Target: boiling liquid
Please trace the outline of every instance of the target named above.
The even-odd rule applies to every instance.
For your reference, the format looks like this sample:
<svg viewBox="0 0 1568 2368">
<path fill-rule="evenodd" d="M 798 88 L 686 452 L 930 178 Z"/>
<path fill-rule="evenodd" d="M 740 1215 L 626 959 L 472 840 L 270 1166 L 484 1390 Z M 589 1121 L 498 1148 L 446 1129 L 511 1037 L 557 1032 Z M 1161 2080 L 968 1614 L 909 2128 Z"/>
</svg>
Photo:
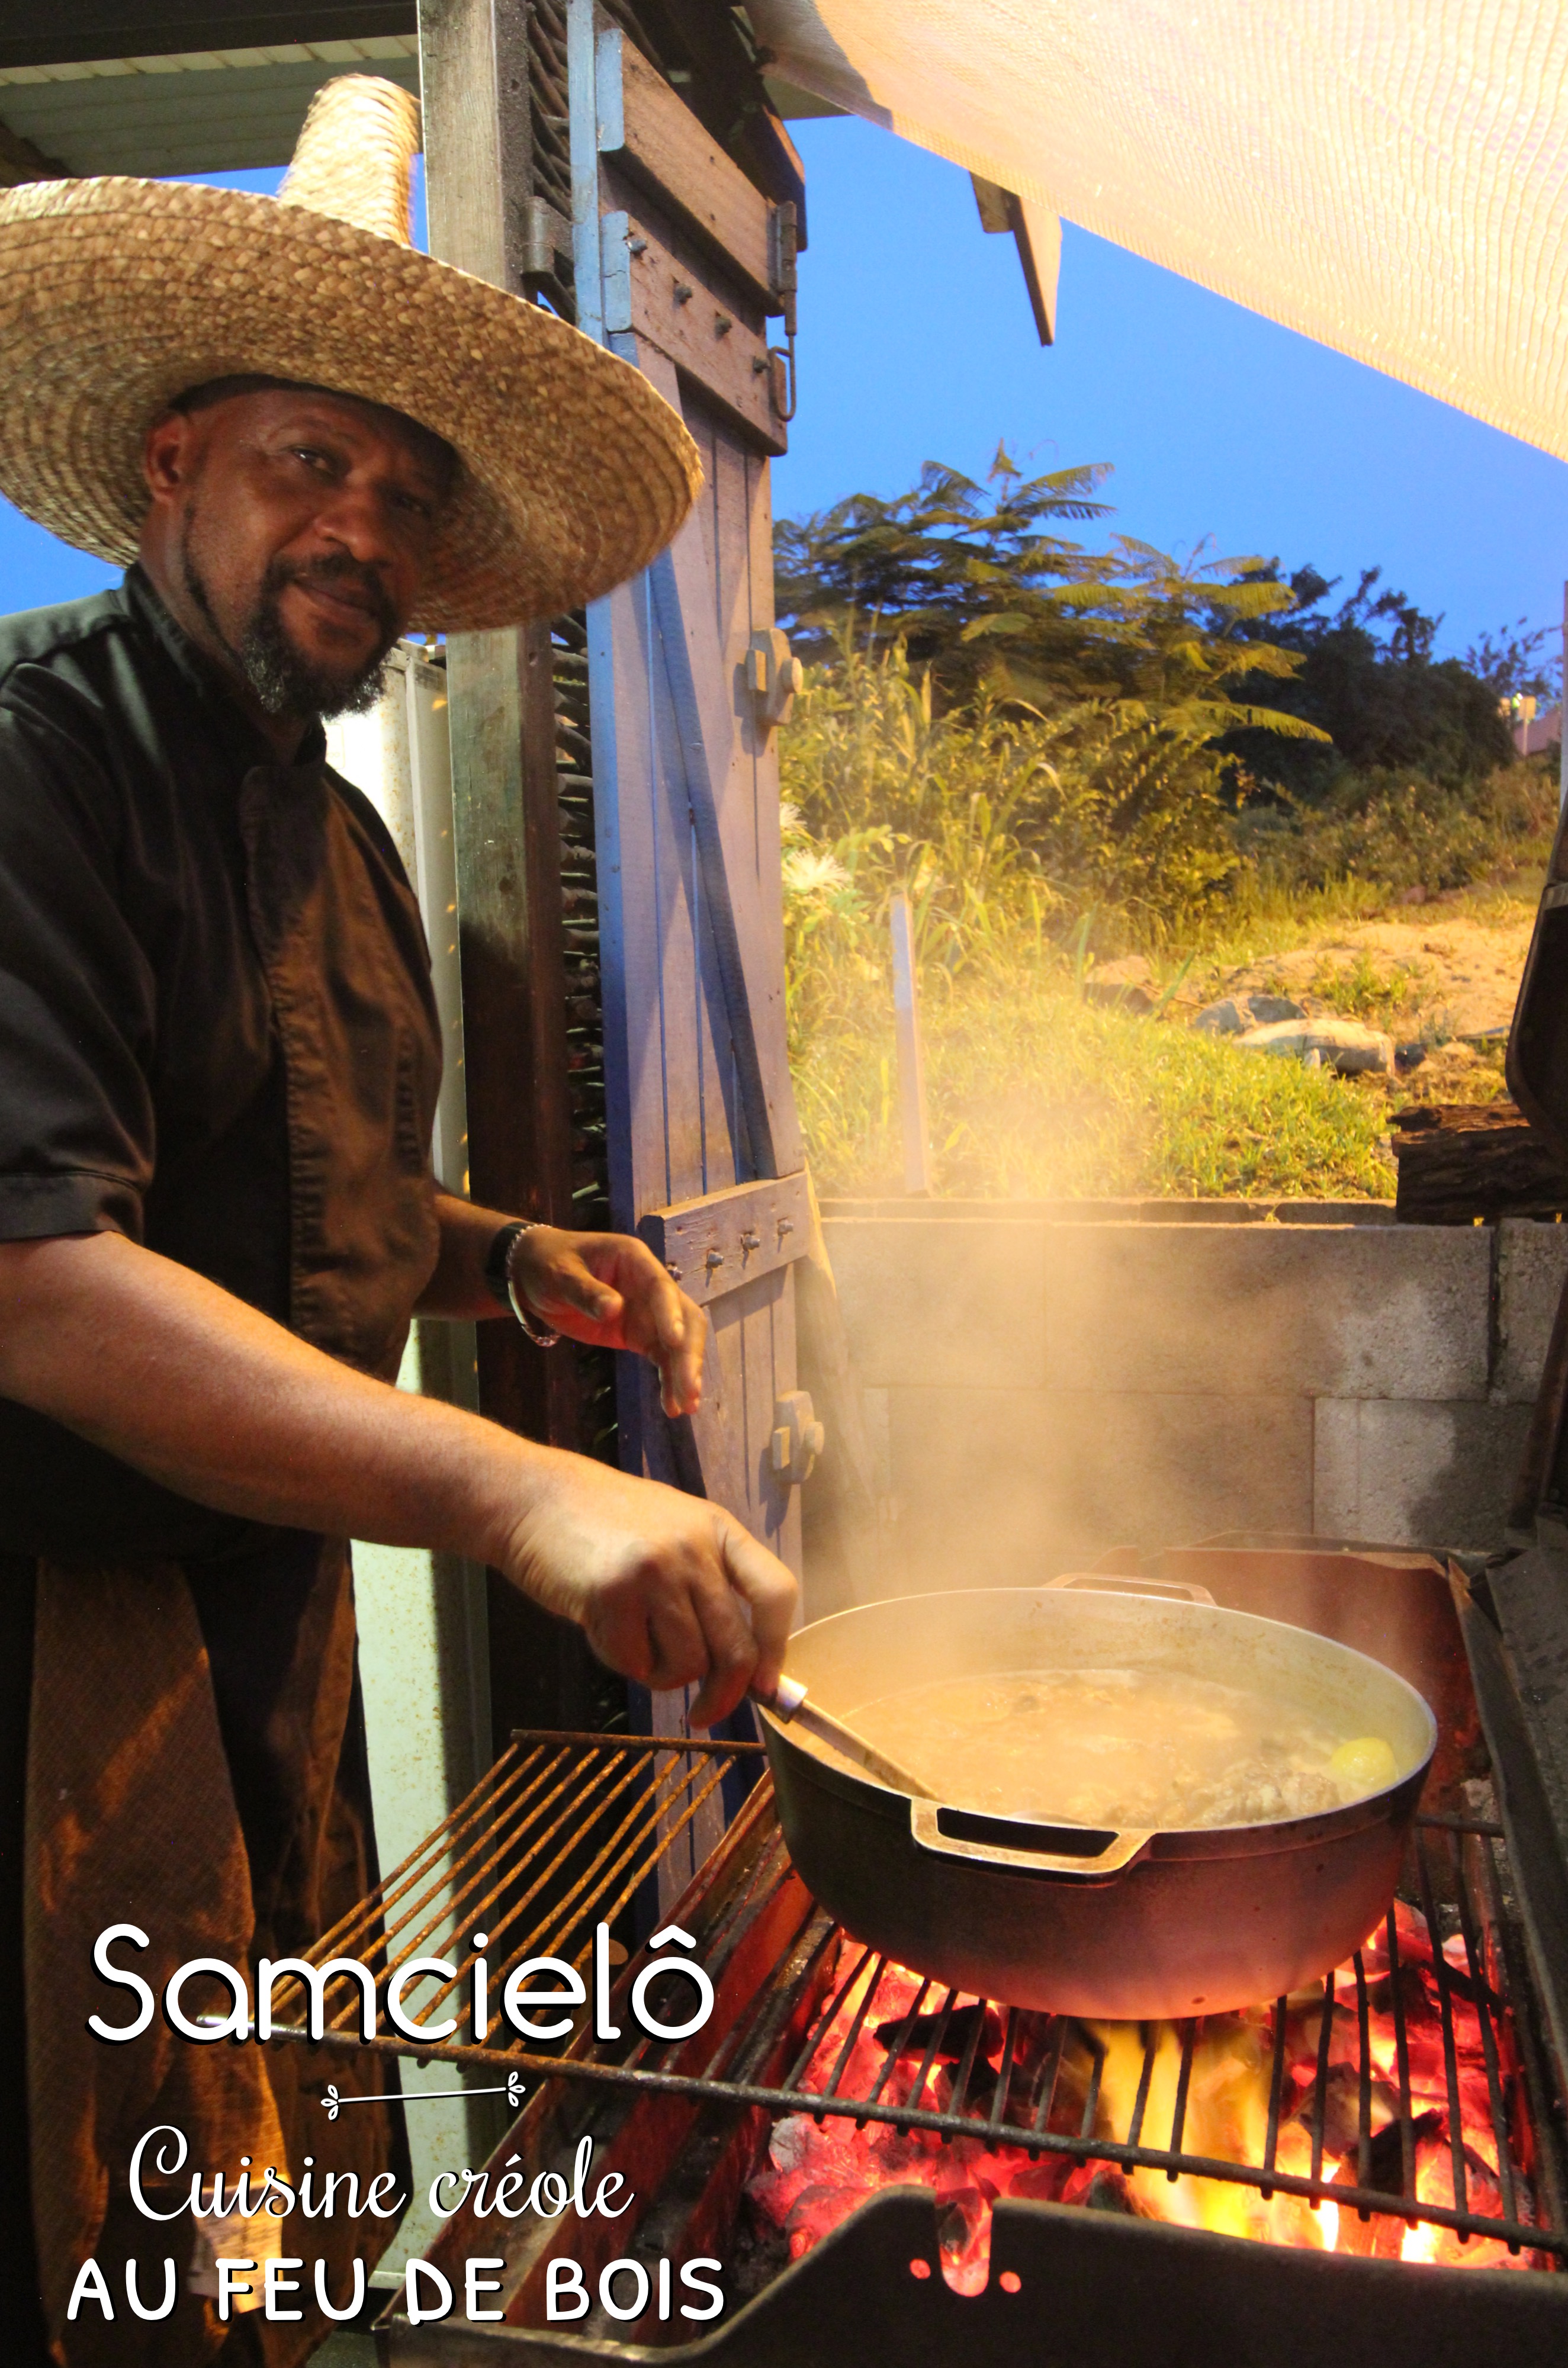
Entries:
<svg viewBox="0 0 1568 2368">
<path fill-rule="evenodd" d="M 1394 1782 L 1398 1769 L 1387 1742 L 1333 1731 L 1283 1700 L 1175 1671 L 1079 1668 L 938 1680 L 857 1707 L 852 1721 L 867 1740 L 918 1773 L 946 1803 L 983 1812 L 1114 1828 L 1188 1828 L 1252 1824 L 1330 1811 Z"/>
</svg>

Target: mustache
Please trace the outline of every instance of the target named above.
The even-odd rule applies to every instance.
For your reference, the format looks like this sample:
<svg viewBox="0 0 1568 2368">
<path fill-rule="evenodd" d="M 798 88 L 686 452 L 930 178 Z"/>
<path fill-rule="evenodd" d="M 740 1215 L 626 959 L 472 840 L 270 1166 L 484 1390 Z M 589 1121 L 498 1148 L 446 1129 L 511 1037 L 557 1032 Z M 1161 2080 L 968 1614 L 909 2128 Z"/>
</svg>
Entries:
<svg viewBox="0 0 1568 2368">
<path fill-rule="evenodd" d="M 396 639 L 402 622 L 376 570 L 343 551 L 297 564 L 276 557 L 267 570 L 262 588 L 263 601 L 274 599 L 287 585 L 338 586 L 350 585 L 363 595 L 366 605 L 388 646 Z"/>
</svg>

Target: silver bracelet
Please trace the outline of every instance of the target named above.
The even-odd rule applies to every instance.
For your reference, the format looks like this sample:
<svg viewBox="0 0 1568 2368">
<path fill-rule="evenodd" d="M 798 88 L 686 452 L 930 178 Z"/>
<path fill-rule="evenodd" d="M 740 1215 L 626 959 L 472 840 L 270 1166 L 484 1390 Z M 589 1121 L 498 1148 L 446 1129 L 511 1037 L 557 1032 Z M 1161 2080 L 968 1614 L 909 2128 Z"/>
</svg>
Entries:
<svg viewBox="0 0 1568 2368">
<path fill-rule="evenodd" d="M 547 1328 L 535 1318 L 519 1293 L 512 1278 L 512 1264 L 517 1244 L 526 1233 L 539 1229 L 539 1221 L 516 1221 L 514 1226 L 508 1229 L 510 1236 L 506 1250 L 505 1274 L 506 1297 L 516 1319 L 526 1337 L 542 1350 L 558 1345 L 562 1336 L 558 1331 Z"/>
</svg>

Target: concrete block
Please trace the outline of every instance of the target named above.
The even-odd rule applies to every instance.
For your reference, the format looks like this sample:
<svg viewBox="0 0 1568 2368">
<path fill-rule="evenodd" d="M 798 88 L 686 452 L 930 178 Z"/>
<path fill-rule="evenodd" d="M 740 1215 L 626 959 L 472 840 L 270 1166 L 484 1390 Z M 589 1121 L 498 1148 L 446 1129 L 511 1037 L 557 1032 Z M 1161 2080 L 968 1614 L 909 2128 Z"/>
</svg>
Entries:
<svg viewBox="0 0 1568 2368">
<path fill-rule="evenodd" d="M 1511 1402 L 1532 1402 L 1537 1394 L 1557 1306 L 1568 1274 L 1568 1225 L 1525 1220 L 1505 1220 L 1498 1227 L 1498 1304 L 1496 1355 L 1493 1376 L 1493 1395 Z"/>
<path fill-rule="evenodd" d="M 1483 1228 L 1122 1225 L 1051 1226 L 1045 1247 L 1046 1354 L 1051 1389 L 1114 1393 L 1131 1390 L 1219 1396 L 1291 1394 L 1436 1400 L 1484 1399 L 1487 1394 L 1491 1245 Z"/>
<path fill-rule="evenodd" d="M 1055 1510 L 1053 1469 L 1043 1391 L 973 1390 L 953 1395 L 932 1388 L 895 1387 L 887 1392 L 892 1520 L 882 1571 L 886 1593 L 899 1595 L 952 1586 L 1029 1584 L 1040 1572 Z"/>
<path fill-rule="evenodd" d="M 824 1233 L 857 1370 L 868 1385 L 920 1384 L 956 1389 L 1038 1388 L 1045 1384 L 1044 1226 L 1039 1224 L 949 1222 L 917 1218 L 891 1222 L 830 1221 Z"/>
<path fill-rule="evenodd" d="M 1314 1409 L 1313 1529 L 1321 1535 L 1438 1549 L 1486 1549 L 1499 1543 L 1528 1426 L 1530 1408 L 1526 1405 L 1319 1399 Z"/>
<path fill-rule="evenodd" d="M 1227 1399 L 1137 1394 L 1065 1396 L 1058 1393 L 966 1392 L 951 1396 L 927 1389 L 893 1388 L 887 1393 L 893 1509 L 886 1591 L 895 1593 L 953 1585 L 1028 1584 L 1094 1560 L 1113 1546 L 1132 1544 L 1152 1552 L 1235 1526 L 1299 1531 L 1310 1528 L 1312 1496 L 1312 1408 L 1302 1396 Z"/>
</svg>

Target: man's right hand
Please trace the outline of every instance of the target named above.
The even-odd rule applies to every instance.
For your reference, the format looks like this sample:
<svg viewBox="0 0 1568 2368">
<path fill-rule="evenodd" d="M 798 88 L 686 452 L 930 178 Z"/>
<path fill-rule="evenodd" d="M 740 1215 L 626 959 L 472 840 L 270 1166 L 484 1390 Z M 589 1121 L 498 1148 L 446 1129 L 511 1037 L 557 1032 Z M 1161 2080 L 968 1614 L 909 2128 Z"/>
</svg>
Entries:
<svg viewBox="0 0 1568 2368">
<path fill-rule="evenodd" d="M 797 1600 L 796 1582 L 787 1567 L 720 1506 L 656 1483 L 637 1479 L 584 1458 L 559 1453 L 534 1477 L 502 1565 L 531 1600 L 580 1623 L 595 1654 L 615 1670 L 655 1691 L 701 1682 L 689 1715 L 695 1725 L 708 1725 L 734 1709 L 752 1683 L 771 1693 L 781 1668 Z"/>
<path fill-rule="evenodd" d="M 708 1723 L 735 1706 L 751 1680 L 768 1691 L 777 1679 L 794 1610 L 796 1588 L 789 1570 L 719 1506 L 525 1440 L 466 1411 L 390 1387 L 336 1362 L 193 1272 L 114 1233 L 0 1243 L 0 1393 L 66 1425 L 196 1502 L 267 1523 L 455 1553 L 500 1566 L 538 1602 L 581 1622 L 594 1649 L 615 1669 L 654 1689 L 699 1682 L 693 1717 Z"/>
</svg>

